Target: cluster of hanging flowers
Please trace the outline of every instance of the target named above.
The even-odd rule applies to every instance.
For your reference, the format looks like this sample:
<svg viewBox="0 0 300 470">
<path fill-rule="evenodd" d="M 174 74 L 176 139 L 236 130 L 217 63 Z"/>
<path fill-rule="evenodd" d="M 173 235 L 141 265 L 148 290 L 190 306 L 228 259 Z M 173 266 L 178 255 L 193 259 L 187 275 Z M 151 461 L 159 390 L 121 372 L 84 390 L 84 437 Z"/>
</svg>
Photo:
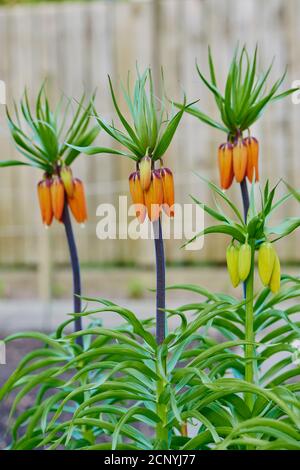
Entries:
<svg viewBox="0 0 300 470">
<path fill-rule="evenodd" d="M 220 177 L 220 185 L 223 190 L 227 190 L 231 185 L 234 178 L 240 184 L 246 176 L 251 183 L 255 175 L 255 182 L 259 181 L 258 159 L 259 155 L 259 145 L 258 140 L 254 137 L 249 136 L 245 138 L 238 137 L 234 143 L 227 142 L 220 145 L 218 153 L 218 158 Z"/>
<path fill-rule="evenodd" d="M 170 217 L 174 217 L 174 185 L 173 174 L 169 168 L 162 167 L 159 169 L 152 169 L 152 159 L 148 156 L 142 157 L 142 159 L 137 170 L 130 175 L 129 180 L 129 186 L 132 199 L 135 206 L 136 217 L 137 217 L 140 223 L 143 223 L 147 214 L 151 222 L 158 220 L 162 209 Z"/>
<path fill-rule="evenodd" d="M 240 282 L 245 282 L 250 274 L 252 260 L 251 253 L 251 246 L 247 243 L 240 245 L 236 245 L 232 242 L 227 248 L 226 253 L 227 268 L 233 287 L 237 287 Z M 265 287 L 269 286 L 270 290 L 274 293 L 278 292 L 280 288 L 280 263 L 279 258 L 272 244 L 268 242 L 264 242 L 260 247 L 258 253 L 258 270 L 261 281 Z"/>
<path fill-rule="evenodd" d="M 84 187 L 82 181 L 77 178 L 73 178 L 72 172 L 70 167 L 64 166 L 58 171 L 58 173 L 52 176 L 45 174 L 43 180 L 40 181 L 37 186 L 40 209 L 43 223 L 47 227 L 51 225 L 54 216 L 60 223 L 62 220 L 63 212 L 65 201 L 66 200 L 76 221 L 81 224 L 85 223 L 87 219 L 87 213 Z"/>
</svg>

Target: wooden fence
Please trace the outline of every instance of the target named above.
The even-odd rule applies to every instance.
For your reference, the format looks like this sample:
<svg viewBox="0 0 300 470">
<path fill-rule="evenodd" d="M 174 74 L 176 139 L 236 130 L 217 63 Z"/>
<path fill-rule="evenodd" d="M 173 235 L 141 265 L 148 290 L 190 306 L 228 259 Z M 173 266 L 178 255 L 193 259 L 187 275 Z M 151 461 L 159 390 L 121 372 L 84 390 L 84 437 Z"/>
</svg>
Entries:
<svg viewBox="0 0 300 470">
<path fill-rule="evenodd" d="M 108 1 L 58 4 L 53 3 L 0 9 L 0 79 L 6 82 L 9 104 L 12 97 L 19 99 L 26 84 L 32 98 L 46 76 L 51 99 L 56 100 L 61 92 L 78 98 L 84 87 L 88 92 L 98 88 L 96 104 L 99 111 L 109 120 L 114 116 L 106 78 L 109 73 L 117 87 L 119 78 L 126 79 L 128 69 L 134 71 L 137 61 L 141 70 L 151 64 L 157 77 L 160 66 L 164 67 L 166 86 L 170 97 L 181 98 L 183 89 L 191 100 L 200 99 L 201 108 L 214 116 L 216 112 L 213 101 L 199 80 L 195 70 L 195 57 L 207 72 L 207 46 L 211 45 L 219 75 L 223 79 L 236 42 L 246 43 L 251 50 L 259 43 L 260 65 L 264 69 L 276 55 L 273 77 L 277 77 L 288 64 L 287 85 L 300 78 L 300 1 L 271 0 L 263 2 L 259 0 L 165 0 Z M 26 169 L 1 169 L 0 176 L 0 263 L 11 264 L 20 263 L 39 264 L 47 275 L 47 259 L 64 263 L 68 258 L 62 226 L 56 224 L 46 233 L 41 225 L 36 197 L 36 183 L 40 175 Z M 118 157 L 83 157 L 78 160 L 75 173 L 85 181 L 87 187 L 90 218 L 85 230 L 76 229 L 81 260 L 85 262 L 103 262 L 126 261 L 149 262 L 152 258 L 153 245 L 144 241 L 109 240 L 101 241 L 96 238 L 96 208 L 99 203 L 116 201 L 120 194 L 128 194 L 127 183 L 128 173 L 132 167 L 127 161 Z M 167 157 L 168 165 L 176 172 L 177 202 L 188 202 L 190 193 L 208 202 L 213 201 L 208 190 L 192 172 L 196 172 L 217 181 L 216 147 L 225 138 L 220 132 L 208 128 L 192 117 L 186 115 Z M 263 182 L 267 176 L 274 182 L 281 177 L 299 186 L 300 155 L 299 150 L 300 108 L 289 99 L 272 106 L 255 129 L 255 134 L 261 141 L 261 173 Z M 178 261 L 186 260 L 207 261 L 223 260 L 225 241 L 223 237 L 213 236 L 206 239 L 203 250 L 197 253 L 180 250 L 181 241 L 167 241 L 167 255 L 169 260 Z M 0 159 L 11 158 L 15 153 L 6 125 L 4 106 L 1 107 Z M 299 236 L 295 235 L 281 245 L 280 249 L 285 259 L 299 260 Z M 292 201 L 277 216 L 295 214 L 299 207 Z M 230 191 L 238 200 L 238 187 Z M 101 142 L 110 143 L 105 136 L 101 135 Z"/>
</svg>

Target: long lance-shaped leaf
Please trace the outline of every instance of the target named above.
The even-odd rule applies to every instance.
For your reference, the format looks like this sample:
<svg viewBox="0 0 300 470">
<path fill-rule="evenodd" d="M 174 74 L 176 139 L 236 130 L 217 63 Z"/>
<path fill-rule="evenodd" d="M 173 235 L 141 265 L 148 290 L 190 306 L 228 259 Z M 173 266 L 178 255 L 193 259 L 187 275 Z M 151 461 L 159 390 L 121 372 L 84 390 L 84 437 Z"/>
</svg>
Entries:
<svg viewBox="0 0 300 470">
<path fill-rule="evenodd" d="M 214 128 L 218 129 L 226 133 L 227 134 L 229 133 L 229 129 L 223 125 L 214 120 L 204 113 L 199 109 L 194 106 L 190 106 L 184 111 L 186 112 L 198 118 L 198 119 Z M 184 105 L 180 103 L 174 101 L 174 105 L 178 108 L 182 109 Z"/>
<path fill-rule="evenodd" d="M 133 313 L 128 309 L 120 307 L 114 304 L 113 306 L 105 308 L 95 310 L 92 312 L 84 312 L 80 314 L 69 314 L 75 316 L 80 316 L 82 317 L 97 313 L 114 312 L 118 314 L 131 324 L 135 332 L 144 338 L 145 341 L 156 351 L 156 343 L 152 335 L 147 331 L 145 329 L 142 324 Z"/>
<path fill-rule="evenodd" d="M 196 69 L 200 78 L 213 94 L 223 103 L 224 103 L 225 99 L 218 89 L 212 84 L 208 82 L 208 81 L 201 72 L 197 62 L 196 63 Z"/>
<path fill-rule="evenodd" d="M 163 156 L 170 144 L 172 140 L 180 122 L 185 110 L 190 106 L 185 104 L 185 98 L 184 101 L 183 108 L 169 121 L 167 126 L 159 140 L 153 152 L 153 156 L 154 160 L 156 160 Z"/>
<path fill-rule="evenodd" d="M 110 76 L 108 76 L 110 89 L 113 102 L 117 113 L 124 127 L 135 144 L 139 149 L 141 151 L 142 151 L 139 140 L 131 126 L 130 126 L 125 118 L 121 112 L 116 99 L 111 80 Z"/>
<path fill-rule="evenodd" d="M 232 210 L 238 218 L 241 223 L 244 224 L 243 219 L 240 212 L 237 208 L 232 202 L 224 193 L 219 187 L 212 182 L 208 180 L 204 177 L 199 174 L 200 173 L 195 172 L 196 177 L 197 176 L 203 181 L 216 193 L 223 199 Z"/>
<path fill-rule="evenodd" d="M 232 226 L 227 225 L 223 225 L 218 225 L 212 226 L 204 229 L 198 233 L 184 244 L 183 243 L 182 248 L 193 242 L 203 235 L 212 234 L 224 234 L 228 235 L 241 243 L 244 243 L 246 238 L 244 234 L 238 229 Z"/>
<path fill-rule="evenodd" d="M 4 167 L 19 166 L 32 166 L 28 163 L 16 160 L 8 160 L 6 161 L 0 161 L 0 167 Z"/>
<path fill-rule="evenodd" d="M 69 144 L 67 145 L 71 148 L 87 155 L 95 155 L 99 154 L 114 155 L 124 156 L 129 158 L 135 161 L 139 159 L 135 156 L 130 154 L 123 151 L 118 150 L 106 147 L 91 146 L 83 147 L 75 145 L 71 145 Z"/>
<path fill-rule="evenodd" d="M 79 147 L 88 147 L 94 141 L 98 134 L 101 127 L 95 126 L 88 131 L 84 134 L 80 136 L 78 140 L 74 143 Z M 70 150 L 66 152 L 64 159 L 64 161 L 67 166 L 71 165 L 74 161 L 80 154 L 81 153 L 77 148 L 77 150 L 70 148 L 68 149 Z"/>
</svg>

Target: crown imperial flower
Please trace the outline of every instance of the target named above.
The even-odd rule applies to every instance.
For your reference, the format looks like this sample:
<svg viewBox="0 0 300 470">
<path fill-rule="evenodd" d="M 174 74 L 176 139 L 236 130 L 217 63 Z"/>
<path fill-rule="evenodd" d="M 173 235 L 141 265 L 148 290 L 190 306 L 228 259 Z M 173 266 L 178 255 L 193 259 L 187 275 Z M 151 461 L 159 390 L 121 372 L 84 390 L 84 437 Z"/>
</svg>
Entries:
<svg viewBox="0 0 300 470">
<path fill-rule="evenodd" d="M 47 177 L 39 182 L 37 186 L 39 203 L 40 207 L 41 215 L 43 223 L 47 227 L 51 225 L 53 218 L 53 212 L 51 198 L 51 179 Z"/>
<path fill-rule="evenodd" d="M 151 222 L 158 220 L 161 210 L 161 206 L 163 202 L 163 188 L 161 175 L 159 170 L 153 170 L 151 177 L 151 183 L 149 189 L 145 193 L 145 203 L 147 210 L 148 216 Z"/>
<path fill-rule="evenodd" d="M 233 287 L 237 287 L 240 282 L 239 269 L 239 248 L 231 243 L 227 248 L 226 253 L 226 257 L 227 267 L 231 282 L 233 286 Z"/>
<path fill-rule="evenodd" d="M 268 286 L 270 282 L 274 266 L 275 261 L 276 253 L 271 243 L 265 242 L 260 246 L 258 254 L 258 268 L 259 274 L 261 281 L 264 286 Z"/>
<path fill-rule="evenodd" d="M 51 200 L 54 217 L 59 221 L 61 221 L 64 206 L 65 194 L 64 186 L 60 177 L 56 175 L 55 177 L 54 175 L 51 185 Z"/>
<path fill-rule="evenodd" d="M 218 155 L 218 160 L 220 176 L 220 185 L 223 190 L 227 190 L 231 186 L 233 179 L 234 175 L 233 170 L 233 147 L 231 143 L 227 142 L 228 143 L 221 144 L 219 148 Z"/>
<path fill-rule="evenodd" d="M 132 200 L 135 206 L 136 217 L 137 217 L 140 223 L 143 223 L 145 219 L 146 215 L 145 201 L 144 192 L 141 185 L 140 176 L 140 174 L 137 170 L 130 175 L 129 180 L 130 193 L 132 198 Z"/>
<path fill-rule="evenodd" d="M 238 183 L 242 182 L 245 177 L 246 173 L 247 165 L 247 147 L 245 143 L 242 139 L 239 139 L 238 141 L 234 143 L 233 148 L 233 169 L 235 178 Z"/>
<path fill-rule="evenodd" d="M 275 259 L 269 286 L 271 291 L 275 294 L 275 293 L 279 292 L 280 288 L 281 274 L 280 261 L 278 256 L 276 252 L 275 254 Z"/>
<path fill-rule="evenodd" d="M 85 223 L 87 219 L 87 212 L 85 195 L 84 186 L 81 180 L 75 177 L 74 182 L 74 189 L 73 196 L 68 198 L 68 203 L 72 213 L 76 221 L 81 224 Z"/>
<path fill-rule="evenodd" d="M 245 281 L 247 279 L 250 272 L 251 266 L 251 249 L 250 244 L 246 243 L 242 245 L 241 245 L 239 250 L 238 267 L 239 277 L 241 281 Z"/>
<path fill-rule="evenodd" d="M 245 138 L 244 141 L 246 145 L 247 149 L 247 167 L 246 174 L 248 179 L 251 184 L 255 175 L 255 181 L 258 182 L 259 180 L 259 170 L 258 166 L 259 150 L 259 145 L 258 140 L 254 137 L 248 136 L 250 137 Z"/>
<path fill-rule="evenodd" d="M 160 172 L 162 180 L 163 190 L 163 209 L 166 214 L 170 217 L 174 217 L 174 181 L 172 171 L 168 168 L 161 168 Z"/>
</svg>

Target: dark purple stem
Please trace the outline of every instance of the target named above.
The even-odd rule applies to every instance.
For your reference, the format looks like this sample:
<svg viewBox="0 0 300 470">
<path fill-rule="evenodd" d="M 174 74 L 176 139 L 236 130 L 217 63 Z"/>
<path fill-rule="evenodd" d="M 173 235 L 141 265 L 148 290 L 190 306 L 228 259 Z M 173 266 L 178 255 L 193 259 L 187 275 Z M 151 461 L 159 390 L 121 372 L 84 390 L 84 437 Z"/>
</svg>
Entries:
<svg viewBox="0 0 300 470">
<path fill-rule="evenodd" d="M 248 191 L 246 178 L 244 178 L 242 182 L 240 184 L 242 197 L 244 213 L 244 217 L 245 223 L 246 223 L 248 211 L 249 209 L 249 195 Z"/>
<path fill-rule="evenodd" d="M 240 184 L 242 197 L 244 214 L 244 220 L 246 224 L 247 218 L 249 207 L 249 196 L 246 178 L 244 178 L 242 182 Z M 246 284 L 244 281 L 243 286 L 244 298 L 246 298 Z"/>
<path fill-rule="evenodd" d="M 160 217 L 158 221 L 153 222 L 153 226 L 155 241 L 156 267 L 156 336 L 157 344 L 160 344 L 164 341 L 166 333 L 166 316 L 164 311 L 165 307 L 165 265 L 164 246 L 162 234 L 161 219 L 160 221 Z"/>
<path fill-rule="evenodd" d="M 65 227 L 65 231 L 68 243 L 73 276 L 73 297 L 74 313 L 81 313 L 81 288 L 80 269 L 77 250 L 75 241 L 67 202 L 65 202 L 63 212 L 62 221 Z M 81 317 L 76 317 L 74 331 L 77 332 L 82 330 L 82 324 Z M 81 346 L 83 345 L 82 341 L 82 337 L 77 337 L 77 343 Z"/>
</svg>

